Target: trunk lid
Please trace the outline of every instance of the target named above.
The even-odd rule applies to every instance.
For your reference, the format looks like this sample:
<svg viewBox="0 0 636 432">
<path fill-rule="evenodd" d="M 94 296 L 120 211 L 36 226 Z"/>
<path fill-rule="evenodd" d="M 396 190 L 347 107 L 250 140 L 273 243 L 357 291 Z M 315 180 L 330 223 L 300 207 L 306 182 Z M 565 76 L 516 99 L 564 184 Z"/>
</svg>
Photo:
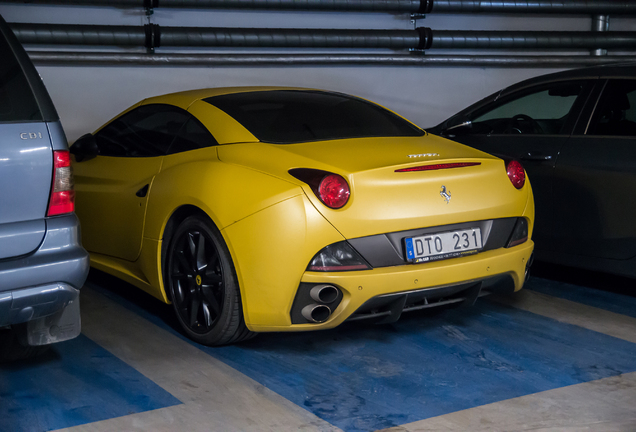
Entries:
<svg viewBox="0 0 636 432">
<path fill-rule="evenodd" d="M 257 143 L 227 145 L 219 147 L 220 160 L 248 166 L 299 184 L 316 207 L 346 238 L 351 238 L 410 229 L 494 218 L 518 216 L 524 211 L 528 197 L 528 186 L 518 190 L 513 187 L 507 176 L 504 162 L 488 154 L 439 137 L 429 135 L 423 137 L 350 139 L 287 145 L 276 145 Z M 291 176 L 288 172 L 291 168 L 312 168 L 341 174 L 351 186 L 350 201 L 341 209 L 335 210 L 328 208 L 315 196 L 310 187 Z M 395 170 L 425 165 L 472 162 L 479 165 L 429 171 L 399 172 Z"/>
</svg>

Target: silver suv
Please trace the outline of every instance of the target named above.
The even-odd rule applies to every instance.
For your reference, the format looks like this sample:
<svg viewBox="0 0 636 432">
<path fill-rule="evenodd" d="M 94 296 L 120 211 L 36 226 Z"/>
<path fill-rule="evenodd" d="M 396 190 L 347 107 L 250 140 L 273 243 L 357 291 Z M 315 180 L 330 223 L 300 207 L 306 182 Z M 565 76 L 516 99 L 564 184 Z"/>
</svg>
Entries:
<svg viewBox="0 0 636 432">
<path fill-rule="evenodd" d="M 0 298 L 0 360 L 10 360 L 22 358 L 38 353 L 43 346 L 76 337 L 80 333 L 79 290 L 87 276 L 89 265 L 88 254 L 81 246 L 78 220 L 74 213 L 74 199 L 73 180 L 67 142 L 55 108 L 34 66 L 4 20 L 0 16 L 0 185 Z"/>
</svg>

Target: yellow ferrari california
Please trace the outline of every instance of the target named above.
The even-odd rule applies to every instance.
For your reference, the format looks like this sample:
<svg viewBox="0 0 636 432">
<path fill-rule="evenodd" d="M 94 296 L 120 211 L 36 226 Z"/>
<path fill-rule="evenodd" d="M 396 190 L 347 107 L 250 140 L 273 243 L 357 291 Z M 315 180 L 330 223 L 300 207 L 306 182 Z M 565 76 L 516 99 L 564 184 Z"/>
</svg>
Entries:
<svg viewBox="0 0 636 432">
<path fill-rule="evenodd" d="M 184 332 L 195 341 L 211 346 L 239 342 L 258 332 L 320 330 L 334 327 L 344 322 L 365 319 L 381 324 L 397 320 L 402 312 L 455 303 L 471 305 L 481 294 L 521 289 L 533 251 L 531 237 L 534 215 L 533 195 L 522 166 L 517 161 L 506 161 L 428 133 L 396 114 L 369 101 L 339 93 L 305 89 L 257 87 L 196 90 L 149 98 L 126 110 L 92 134 L 84 135 L 73 144 L 77 213 L 81 221 L 84 247 L 90 252 L 92 266 L 127 281 L 164 302 L 172 304 Z"/>
</svg>

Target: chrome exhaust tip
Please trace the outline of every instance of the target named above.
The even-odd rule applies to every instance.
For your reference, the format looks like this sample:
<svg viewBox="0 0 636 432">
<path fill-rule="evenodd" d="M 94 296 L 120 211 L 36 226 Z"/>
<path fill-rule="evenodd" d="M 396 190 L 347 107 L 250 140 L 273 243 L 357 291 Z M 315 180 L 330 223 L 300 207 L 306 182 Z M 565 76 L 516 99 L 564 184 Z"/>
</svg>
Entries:
<svg viewBox="0 0 636 432">
<path fill-rule="evenodd" d="M 334 302 L 338 298 L 339 290 L 335 287 L 331 285 L 318 285 L 313 287 L 310 291 L 310 297 L 317 302 L 326 304 Z"/>
<path fill-rule="evenodd" d="M 311 322 L 318 323 L 324 322 L 328 319 L 331 314 L 331 309 L 325 305 L 311 304 L 304 307 L 301 312 L 302 316 L 307 320 Z"/>
</svg>

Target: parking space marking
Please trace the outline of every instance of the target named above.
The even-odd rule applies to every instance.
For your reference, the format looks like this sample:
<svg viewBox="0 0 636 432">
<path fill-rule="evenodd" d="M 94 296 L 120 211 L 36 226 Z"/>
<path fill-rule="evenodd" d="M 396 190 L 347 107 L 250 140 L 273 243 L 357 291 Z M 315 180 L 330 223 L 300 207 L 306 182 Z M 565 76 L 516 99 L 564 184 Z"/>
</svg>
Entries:
<svg viewBox="0 0 636 432">
<path fill-rule="evenodd" d="M 522 290 L 509 296 L 496 296 L 491 299 L 504 304 L 550 318 L 560 322 L 577 326 L 635 343 L 636 343 L 636 318 L 616 313 L 568 300 L 551 296 L 535 290 Z M 617 301 L 622 300 L 617 297 Z"/>
<path fill-rule="evenodd" d="M 383 432 L 445 432 L 454 431 L 489 432 L 493 431 L 572 432 L 623 432 L 634 431 L 636 427 L 636 373 L 631 373 L 556 389 L 477 407 L 388 429 Z"/>
<path fill-rule="evenodd" d="M 82 291 L 83 333 L 182 401 L 182 405 L 112 419 L 67 429 L 74 432 L 139 431 L 167 432 L 180 431 L 276 431 L 335 431 L 339 430 L 223 363 L 204 353 L 171 331 L 158 327 L 134 312 L 125 308 L 86 286 Z"/>
<path fill-rule="evenodd" d="M 438 311 L 431 314 L 408 314 L 391 326 L 345 325 L 333 330 L 311 333 L 263 334 L 253 340 L 239 345 L 217 348 L 207 348 L 188 342 L 319 417 L 346 431 L 370 431 L 407 424 L 484 405 L 581 383 L 619 376 L 636 371 L 636 344 L 517 308 L 482 299 L 473 308 Z M 175 333 L 161 319 L 120 298 L 121 303 L 153 322 Z"/>
<path fill-rule="evenodd" d="M 3 365 L 0 369 L 0 431 L 44 431 L 94 422 L 101 420 L 180 404 L 181 402 L 137 371 L 86 337 L 81 335 L 76 339 L 54 346 L 40 358 Z"/>
<path fill-rule="evenodd" d="M 619 294 L 592 288 L 585 287 L 562 282 L 539 278 L 531 277 L 524 287 L 524 291 L 531 290 L 555 297 L 561 298 L 589 306 L 632 317 L 636 319 L 636 297 Z"/>
</svg>

